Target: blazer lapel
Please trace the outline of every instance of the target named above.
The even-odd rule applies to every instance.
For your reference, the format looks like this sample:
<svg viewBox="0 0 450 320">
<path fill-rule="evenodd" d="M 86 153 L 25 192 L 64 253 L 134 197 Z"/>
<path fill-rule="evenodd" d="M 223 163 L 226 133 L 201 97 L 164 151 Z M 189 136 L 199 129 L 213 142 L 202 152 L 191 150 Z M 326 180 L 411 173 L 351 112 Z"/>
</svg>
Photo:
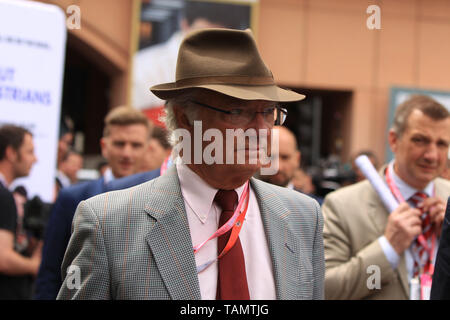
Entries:
<svg viewBox="0 0 450 320">
<path fill-rule="evenodd" d="M 436 179 L 435 182 L 435 190 L 436 196 L 440 198 L 445 202 L 449 196 L 448 190 L 442 184 L 440 179 Z"/>
<path fill-rule="evenodd" d="M 175 166 L 166 171 L 166 174 L 155 180 L 150 199 L 145 206 L 145 210 L 155 221 L 146 237 L 147 242 L 153 255 L 159 271 L 166 287 L 172 299 L 201 299 L 200 290 L 191 238 L 182 195 Z"/>
<path fill-rule="evenodd" d="M 297 293 L 300 287 L 299 278 L 299 272 L 301 272 L 300 261 L 300 249 L 295 235 L 292 231 L 288 223 L 287 219 L 290 214 L 290 212 L 279 199 L 280 198 L 269 189 L 261 182 L 253 178 L 251 178 L 251 185 L 255 193 L 257 198 L 262 219 L 268 242 L 270 252 L 272 260 L 274 273 L 277 299 L 298 299 Z"/>
</svg>

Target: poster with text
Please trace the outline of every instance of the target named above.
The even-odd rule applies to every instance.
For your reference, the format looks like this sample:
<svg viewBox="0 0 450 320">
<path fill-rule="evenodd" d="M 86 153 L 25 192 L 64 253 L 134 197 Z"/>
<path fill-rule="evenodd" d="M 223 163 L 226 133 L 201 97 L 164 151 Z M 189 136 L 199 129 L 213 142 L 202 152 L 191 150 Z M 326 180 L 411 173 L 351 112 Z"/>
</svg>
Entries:
<svg viewBox="0 0 450 320">
<path fill-rule="evenodd" d="M 40 196 L 43 201 L 51 202 L 53 198 L 57 148 L 64 66 L 66 35 L 66 18 L 64 12 L 57 6 L 27 1 L 0 0 L 0 125 L 9 123 L 23 126 L 32 132 L 37 161 L 34 165 L 29 176 L 17 179 L 12 187 L 20 185 L 25 187 L 30 198 L 36 195 Z"/>
<path fill-rule="evenodd" d="M 137 45 L 137 50 L 134 57 L 133 70 L 133 78 L 131 88 L 133 106 L 145 112 L 150 119 L 160 125 L 159 119 L 165 102 L 152 94 L 148 89 L 153 85 L 175 81 L 176 64 L 179 47 L 184 36 L 191 31 L 204 28 L 227 28 L 243 30 L 251 28 L 256 37 L 256 23 L 258 0 L 141 0 Z"/>
</svg>

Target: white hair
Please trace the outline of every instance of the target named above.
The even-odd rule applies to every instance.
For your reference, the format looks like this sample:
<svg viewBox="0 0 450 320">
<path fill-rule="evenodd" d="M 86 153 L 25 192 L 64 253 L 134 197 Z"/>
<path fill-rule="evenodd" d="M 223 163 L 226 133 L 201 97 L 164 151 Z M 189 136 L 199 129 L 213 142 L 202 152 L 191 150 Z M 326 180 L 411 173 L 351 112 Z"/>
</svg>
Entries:
<svg viewBox="0 0 450 320">
<path fill-rule="evenodd" d="M 165 106 L 165 116 L 161 116 L 160 120 L 165 123 L 168 133 L 169 143 L 174 147 L 178 142 L 175 135 L 175 130 L 179 128 L 176 118 L 174 108 L 180 108 L 187 118 L 190 124 L 193 125 L 195 120 L 197 120 L 198 112 L 198 107 L 190 102 L 194 97 L 195 91 L 191 91 L 180 95 L 174 98 L 168 99 Z"/>
</svg>

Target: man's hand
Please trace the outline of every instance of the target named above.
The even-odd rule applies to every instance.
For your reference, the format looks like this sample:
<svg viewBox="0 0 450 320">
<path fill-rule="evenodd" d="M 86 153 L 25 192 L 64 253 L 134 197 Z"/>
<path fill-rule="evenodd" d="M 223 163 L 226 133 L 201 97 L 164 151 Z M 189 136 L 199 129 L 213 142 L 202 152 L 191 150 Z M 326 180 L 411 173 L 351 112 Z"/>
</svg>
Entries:
<svg viewBox="0 0 450 320">
<path fill-rule="evenodd" d="M 421 216 L 421 211 L 415 208 L 411 208 L 406 202 L 402 202 L 394 211 L 390 213 L 384 235 L 399 255 L 403 253 L 411 244 L 415 237 L 422 233 L 420 214 Z"/>
<path fill-rule="evenodd" d="M 430 220 L 432 225 L 433 231 L 437 237 L 440 237 L 442 226 L 444 220 L 445 214 L 446 202 L 441 199 L 437 197 L 429 197 L 419 204 L 418 203 L 418 208 L 422 209 L 424 212 L 428 212 L 430 216 Z"/>
</svg>

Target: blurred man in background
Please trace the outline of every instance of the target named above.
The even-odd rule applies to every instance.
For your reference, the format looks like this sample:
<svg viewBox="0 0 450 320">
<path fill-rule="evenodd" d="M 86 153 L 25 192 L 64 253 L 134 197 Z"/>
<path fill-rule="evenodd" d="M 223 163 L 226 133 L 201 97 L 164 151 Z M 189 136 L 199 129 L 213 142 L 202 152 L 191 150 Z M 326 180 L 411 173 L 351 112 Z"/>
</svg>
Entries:
<svg viewBox="0 0 450 320">
<path fill-rule="evenodd" d="M 278 172 L 274 175 L 261 175 L 259 178 L 264 181 L 280 186 L 284 187 L 288 187 L 290 189 L 294 189 L 294 186 L 292 180 L 293 179 L 295 170 L 300 167 L 301 154 L 298 148 L 296 138 L 292 132 L 287 128 L 283 126 L 275 126 L 273 130 L 278 130 L 279 134 L 279 151 L 278 155 L 272 155 L 273 156 L 278 156 L 279 162 L 279 168 Z"/>
<path fill-rule="evenodd" d="M 307 193 L 300 189 L 296 189 L 294 183 L 294 176 L 296 171 L 300 168 L 301 156 L 295 135 L 287 128 L 283 126 L 275 126 L 274 129 L 277 129 L 279 133 L 279 151 L 278 155 L 272 155 L 273 156 L 278 156 L 279 166 L 278 172 L 274 175 L 261 175 L 257 176 L 262 180 L 273 184 L 291 189 L 307 194 L 315 199 L 321 204 L 322 199 L 313 195 L 312 193 Z"/>
<path fill-rule="evenodd" d="M 56 178 L 56 196 L 62 188 L 67 187 L 78 182 L 77 172 L 83 167 L 83 157 L 77 152 L 73 150 L 68 150 L 64 157 L 62 159 L 58 166 Z"/>
<path fill-rule="evenodd" d="M 36 299 L 55 299 L 62 282 L 60 268 L 71 233 L 72 218 L 79 202 L 93 196 L 105 192 L 107 183 L 117 178 L 124 177 L 139 172 L 142 167 L 152 128 L 146 116 L 138 110 L 125 106 L 115 108 L 109 112 L 105 119 L 105 124 L 103 136 L 100 142 L 103 157 L 108 161 L 109 167 L 103 176 L 97 180 L 82 183 L 62 189 L 54 205 L 47 228 L 43 252 L 43 257 L 37 281 L 36 294 Z"/>
<path fill-rule="evenodd" d="M 70 150 L 74 140 L 74 125 L 72 120 L 69 117 L 63 116 L 60 124 L 59 133 L 59 137 L 57 151 L 57 166 L 61 163 L 66 156 L 69 151 Z"/>
<path fill-rule="evenodd" d="M 24 128 L 12 125 L 5 125 L 0 128 L 0 253 L 0 300 L 7 299 L 31 299 L 33 276 L 37 275 L 41 257 L 42 242 L 36 242 L 29 238 L 23 228 L 23 201 L 16 200 L 9 188 L 11 184 L 16 178 L 29 176 L 33 164 L 37 161 L 35 154 L 32 134 Z"/>
<path fill-rule="evenodd" d="M 159 169 L 165 160 L 171 155 L 172 147 L 169 142 L 167 130 L 163 128 L 158 126 L 154 126 L 151 138 L 149 143 L 148 150 L 146 153 L 142 171 L 150 171 L 154 170 Z"/>
</svg>

